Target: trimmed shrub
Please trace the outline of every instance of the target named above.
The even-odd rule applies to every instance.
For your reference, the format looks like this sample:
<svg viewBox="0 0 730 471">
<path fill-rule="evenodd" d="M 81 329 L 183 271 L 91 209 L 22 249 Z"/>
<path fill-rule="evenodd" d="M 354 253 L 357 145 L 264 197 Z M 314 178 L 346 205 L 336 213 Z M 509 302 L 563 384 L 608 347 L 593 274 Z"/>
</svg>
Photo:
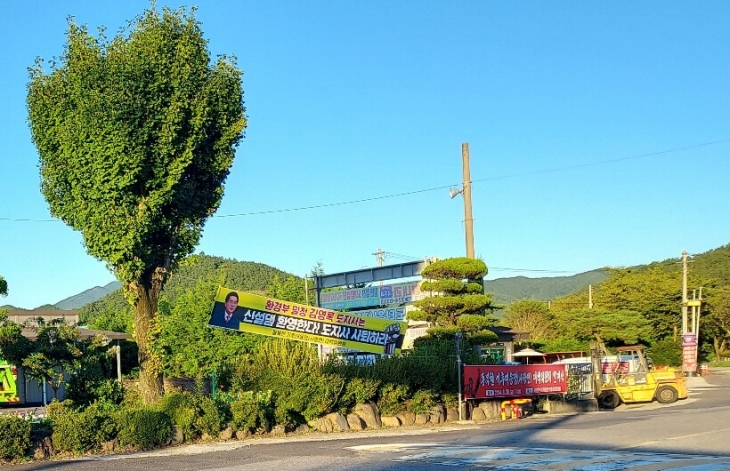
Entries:
<svg viewBox="0 0 730 471">
<path fill-rule="evenodd" d="M 182 433 L 185 440 L 191 440 L 198 437 L 200 433 L 196 426 L 197 413 L 196 400 L 193 394 L 188 392 L 171 392 L 164 395 L 158 404 L 159 409 L 170 417 L 172 422 Z"/>
<path fill-rule="evenodd" d="M 416 413 L 416 414 L 429 412 L 436 404 L 437 395 L 431 391 L 427 390 L 422 390 L 414 393 L 408 407 L 410 411 Z"/>
<path fill-rule="evenodd" d="M 306 422 L 315 419 L 333 411 L 344 388 L 344 381 L 340 376 L 319 374 L 315 376 L 307 375 L 291 378 L 281 378 L 276 389 L 275 401 L 275 416 L 277 424 L 292 425 Z"/>
<path fill-rule="evenodd" d="M 272 401 L 272 395 L 271 391 L 263 392 L 255 392 L 250 391 L 243 394 L 231 402 L 230 407 L 232 415 L 232 426 L 237 430 L 247 431 L 251 433 L 265 427 L 273 416 Z"/>
<path fill-rule="evenodd" d="M 163 444 L 167 443 L 170 439 L 172 431 L 172 420 L 167 414 L 149 407 L 142 407 L 138 408 L 123 408 L 114 415 L 119 428 L 118 436 L 121 446 L 131 445 L 143 450 L 154 448 Z"/>
<path fill-rule="evenodd" d="M 21 417 L 0 415 L 0 458 L 7 460 L 15 460 L 23 458 L 31 445 L 31 437 L 32 427 L 31 422 Z"/>
<path fill-rule="evenodd" d="M 198 413 L 195 423 L 196 428 L 201 434 L 206 433 L 212 436 L 217 436 L 231 418 L 230 406 L 222 401 L 218 401 L 206 396 L 196 396 L 197 401 Z"/>
<path fill-rule="evenodd" d="M 344 414 L 348 412 L 357 404 L 361 404 L 371 400 L 377 395 L 378 389 L 381 382 L 378 380 L 363 378 L 354 378 L 346 382 L 345 391 L 339 401 L 339 411 Z"/>
<path fill-rule="evenodd" d="M 371 379 L 354 378 L 346 385 L 344 397 L 349 401 L 353 402 L 356 404 L 361 404 L 374 398 L 377 393 L 380 381 Z"/>
<path fill-rule="evenodd" d="M 450 408 L 458 408 L 458 394 L 451 392 L 447 392 L 442 394 L 442 401 L 445 407 Z"/>
<path fill-rule="evenodd" d="M 379 398 L 377 405 L 382 415 L 395 415 L 405 409 L 403 402 L 408 396 L 408 387 L 401 384 L 394 384 L 390 383 L 385 385 L 380 389 Z"/>
<path fill-rule="evenodd" d="M 183 391 L 166 393 L 158 404 L 158 409 L 168 415 L 173 423 L 183 434 L 184 440 L 190 440 L 200 437 L 204 432 L 214 436 L 219 433 L 231 418 L 229 405 L 221 401 L 215 400 L 197 393 Z"/>
<path fill-rule="evenodd" d="M 54 447 L 59 451 L 65 451 L 80 454 L 99 448 L 103 442 L 110 440 L 116 435 L 117 429 L 113 417 L 115 407 L 107 403 L 95 403 L 84 410 L 73 409 L 64 405 L 56 406 L 54 412 L 48 414 L 52 421 L 52 439 Z"/>
</svg>

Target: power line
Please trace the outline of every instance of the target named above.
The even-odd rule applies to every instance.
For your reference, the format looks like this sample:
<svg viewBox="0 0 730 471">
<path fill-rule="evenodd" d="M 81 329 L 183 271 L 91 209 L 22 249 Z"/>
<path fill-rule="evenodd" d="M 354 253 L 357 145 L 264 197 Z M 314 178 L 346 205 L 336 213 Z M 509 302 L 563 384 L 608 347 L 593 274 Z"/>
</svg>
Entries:
<svg viewBox="0 0 730 471">
<path fill-rule="evenodd" d="M 643 158 L 698 148 L 726 142 L 730 142 L 730 138 L 718 140 L 687 146 L 631 156 L 587 163 L 519 173 L 473 180 L 472 183 L 491 181 L 562 171 L 592 166 L 603 165 L 618 162 Z M 354 204 L 376 200 L 393 198 L 456 187 L 458 184 L 453 184 L 409 192 L 363 199 L 305 207 L 273 210 L 215 216 L 212 217 L 234 217 L 298 211 L 334 206 Z"/>
<path fill-rule="evenodd" d="M 221 218 L 246 216 L 267 214 L 288 212 L 301 211 L 329 207 L 347 205 L 368 202 L 377 200 L 395 198 L 432 191 L 447 189 L 454 185 L 447 185 L 438 187 L 431 188 L 402 193 L 374 197 L 348 201 L 322 204 L 303 207 L 290 208 L 259 211 L 235 214 L 219 215 L 214 215 L 211 217 L 217 217 Z"/>
<path fill-rule="evenodd" d="M 642 154 L 612 159 L 538 170 L 472 180 L 472 184 L 480 182 L 492 181 L 541 174 L 557 172 L 593 166 L 604 165 L 619 162 L 638 159 L 704 147 L 721 143 L 730 142 L 730 137 L 718 140 Z M 301 211 L 356 204 L 386 199 L 396 198 L 428 192 L 453 188 L 460 183 L 388 195 L 315 205 L 291 208 L 287 208 L 210 216 L 217 218 L 239 217 L 270 214 Z M 60 222 L 60 219 L 45 219 L 0 217 L 0 221 L 17 222 Z"/>
</svg>

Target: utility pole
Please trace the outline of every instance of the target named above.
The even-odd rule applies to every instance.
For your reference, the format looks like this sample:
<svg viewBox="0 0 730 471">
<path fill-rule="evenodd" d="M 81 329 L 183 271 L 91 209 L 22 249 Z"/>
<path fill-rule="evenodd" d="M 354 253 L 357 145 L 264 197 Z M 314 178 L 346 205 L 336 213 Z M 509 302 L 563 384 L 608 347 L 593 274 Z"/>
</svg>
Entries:
<svg viewBox="0 0 730 471">
<path fill-rule="evenodd" d="M 692 302 L 688 302 L 688 306 L 691 306 L 691 321 L 689 324 L 689 330 L 693 333 L 697 334 L 696 327 L 696 313 L 697 311 L 696 306 L 697 292 L 696 288 L 693 292 Z"/>
<path fill-rule="evenodd" d="M 473 219 L 472 212 L 471 185 L 469 151 L 468 143 L 462 143 L 462 154 L 463 176 L 462 193 L 464 201 L 465 214 L 465 218 L 464 222 L 465 226 L 466 248 L 466 254 L 467 258 L 475 258 L 474 249 Z"/>
<path fill-rule="evenodd" d="M 687 254 L 686 250 L 682 252 L 682 264 L 683 268 L 682 287 L 682 304 L 681 308 L 682 316 L 682 334 L 688 333 L 688 316 L 687 309 L 688 305 L 687 288 Z"/>
<path fill-rule="evenodd" d="M 700 298 L 698 299 L 699 303 L 697 307 L 697 317 L 695 320 L 695 328 L 694 333 L 697 334 L 697 343 L 699 343 L 700 331 L 700 311 L 702 308 L 702 286 L 700 286 Z"/>
<path fill-rule="evenodd" d="M 588 307 L 589 309 L 593 309 L 593 292 L 592 285 L 589 284 L 588 297 Z"/>
<path fill-rule="evenodd" d="M 379 248 L 375 253 L 373 253 L 377 258 L 378 267 L 383 265 L 383 255 L 386 253 Z"/>
<path fill-rule="evenodd" d="M 308 305 L 309 305 L 309 299 L 308 284 L 308 280 L 307 275 L 306 273 L 304 277 L 305 295 L 305 304 Z"/>
</svg>

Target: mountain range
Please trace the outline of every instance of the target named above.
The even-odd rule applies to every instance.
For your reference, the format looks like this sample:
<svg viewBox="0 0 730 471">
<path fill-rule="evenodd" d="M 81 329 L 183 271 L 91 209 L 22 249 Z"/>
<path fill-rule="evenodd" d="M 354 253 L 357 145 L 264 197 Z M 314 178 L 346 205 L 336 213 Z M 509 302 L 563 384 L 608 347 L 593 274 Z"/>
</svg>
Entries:
<svg viewBox="0 0 730 471">
<path fill-rule="evenodd" d="M 545 301 L 577 292 L 589 285 L 596 285 L 608 277 L 607 273 L 603 268 L 570 276 L 529 278 L 524 276 L 508 277 L 491 280 L 484 280 L 485 292 L 492 294 L 495 305 L 505 305 L 517 299 L 536 299 Z M 60 301 L 52 306 L 58 309 L 67 310 L 78 309 L 102 298 L 120 289 L 122 285 L 117 281 L 101 286 L 96 286 Z"/>
<path fill-rule="evenodd" d="M 546 301 L 576 293 L 586 289 L 590 285 L 595 286 L 609 277 L 607 268 L 601 268 L 570 276 L 532 278 L 521 276 L 500 278 L 493 280 L 484 280 L 485 291 L 493 296 L 493 304 L 498 308 L 518 299 L 532 299 Z M 275 268 L 260 263 L 227 259 L 200 254 L 192 257 L 198 257 L 196 263 L 182 266 L 174 281 L 178 285 L 186 285 L 199 277 L 201 273 L 207 273 L 225 266 L 231 274 L 230 278 L 240 289 L 259 291 L 264 291 L 274 276 L 285 277 L 289 274 Z M 692 272 L 717 279 L 724 283 L 730 284 L 730 244 L 692 256 Z M 42 306 L 36 309 L 57 309 L 70 310 L 77 309 L 112 295 L 122 304 L 125 303 L 119 292 L 121 283 L 115 281 L 103 286 L 97 286 L 60 301 L 54 305 Z M 679 259 L 669 259 L 645 265 L 625 268 L 638 269 L 654 266 L 658 266 L 673 270 L 679 270 Z"/>
</svg>

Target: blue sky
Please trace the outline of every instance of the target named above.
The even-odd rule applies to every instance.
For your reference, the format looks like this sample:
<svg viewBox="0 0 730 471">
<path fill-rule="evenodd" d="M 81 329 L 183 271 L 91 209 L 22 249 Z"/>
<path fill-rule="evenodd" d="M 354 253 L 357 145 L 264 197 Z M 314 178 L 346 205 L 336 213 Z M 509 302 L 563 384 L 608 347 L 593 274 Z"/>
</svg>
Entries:
<svg viewBox="0 0 730 471">
<path fill-rule="evenodd" d="M 207 224 L 198 252 L 263 263 L 303 277 L 319 261 L 327 273 L 376 266 L 376 250 L 388 251 L 385 264 L 433 256 L 444 258 L 465 255 L 463 199 L 448 197 L 449 186 L 462 187 L 461 143 L 469 142 L 476 254 L 490 266 L 489 279 L 511 276 L 565 276 L 605 266 L 626 266 L 679 257 L 683 249 L 697 254 L 730 243 L 730 158 L 730 34 L 727 29 L 730 2 L 674 2 L 310 1 L 201 1 L 197 13 L 213 54 L 234 54 L 242 70 L 249 125 L 226 184 L 223 205 Z M 104 264 L 85 254 L 80 235 L 52 217 L 39 190 L 38 157 L 29 137 L 25 104 L 27 69 L 38 55 L 48 59 L 61 54 L 69 15 L 94 30 L 103 24 L 112 33 L 150 5 L 147 1 L 108 2 L 73 0 L 60 2 L 25 0 L 5 3 L 0 21 L 0 102 L 2 106 L 0 133 L 0 274 L 8 280 L 10 293 L 0 303 L 31 309 L 115 280 Z M 157 4 L 175 7 L 189 4 L 161 1 Z"/>
</svg>

